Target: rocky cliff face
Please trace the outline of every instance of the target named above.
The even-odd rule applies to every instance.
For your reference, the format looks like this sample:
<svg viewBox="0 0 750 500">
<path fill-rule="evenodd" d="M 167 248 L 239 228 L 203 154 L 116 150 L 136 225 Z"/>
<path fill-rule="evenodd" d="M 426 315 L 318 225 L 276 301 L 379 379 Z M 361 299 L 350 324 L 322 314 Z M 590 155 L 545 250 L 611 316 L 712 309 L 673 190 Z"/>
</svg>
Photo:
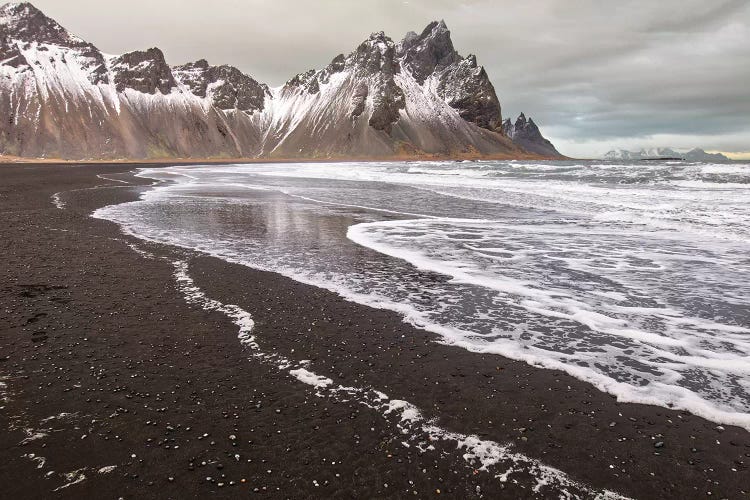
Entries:
<svg viewBox="0 0 750 500">
<path fill-rule="evenodd" d="M 528 118 L 522 113 L 514 123 L 509 118 L 504 121 L 502 126 L 504 133 L 518 145 L 527 151 L 551 158 L 565 158 L 556 149 L 552 143 L 544 137 L 535 122 L 530 118 Z"/>
<path fill-rule="evenodd" d="M 266 98 L 271 97 L 270 91 L 267 85 L 259 83 L 249 76 L 244 74 L 238 69 L 229 65 L 212 66 L 205 60 L 174 67 L 173 72 L 176 79 L 187 87 L 192 94 L 202 98 L 209 98 L 211 103 L 220 110 L 239 110 L 251 115 L 256 111 L 263 111 Z"/>
<path fill-rule="evenodd" d="M 152 48 L 145 51 L 134 51 L 112 59 L 109 66 L 117 92 L 122 92 L 129 88 L 145 94 L 154 94 L 158 92 L 164 95 L 170 94 L 177 85 L 171 69 L 165 60 L 163 53 L 157 48 Z"/>
<path fill-rule="evenodd" d="M 422 85 L 432 77 L 435 81 L 437 94 L 456 110 L 463 119 L 489 130 L 497 130 L 501 125 L 501 107 L 493 86 L 490 81 L 484 68 L 478 66 L 475 56 L 461 57 L 454 48 L 450 37 L 450 33 L 444 21 L 430 23 L 420 36 L 413 32 L 408 33 L 398 46 L 399 56 L 416 81 Z"/>
<path fill-rule="evenodd" d="M 95 46 L 76 37 L 28 3 L 0 6 L 0 116 L 8 117 L 0 122 L 0 154 L 31 157 L 100 158 L 204 157 L 362 157 L 490 155 L 520 157 L 528 154 L 502 131 L 500 102 L 486 73 L 473 56 L 461 57 L 454 47 L 445 22 L 430 23 L 421 34 L 410 33 L 398 44 L 381 32 L 373 34 L 349 54 L 336 56 L 327 67 L 299 74 L 280 87 L 270 88 L 231 66 L 211 66 L 205 59 L 171 68 L 158 48 L 106 57 Z"/>
</svg>

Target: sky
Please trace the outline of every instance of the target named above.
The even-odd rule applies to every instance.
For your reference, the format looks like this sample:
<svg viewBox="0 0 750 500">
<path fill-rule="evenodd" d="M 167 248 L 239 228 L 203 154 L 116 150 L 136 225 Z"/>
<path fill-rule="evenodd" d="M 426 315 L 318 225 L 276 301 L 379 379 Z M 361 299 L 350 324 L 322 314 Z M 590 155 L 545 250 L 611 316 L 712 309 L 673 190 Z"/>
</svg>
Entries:
<svg viewBox="0 0 750 500">
<path fill-rule="evenodd" d="M 444 19 L 451 31 L 454 44 L 461 55 L 475 54 L 490 76 L 502 104 L 504 117 L 531 116 L 563 154 L 579 157 L 598 157 L 612 149 L 639 149 L 643 147 L 703 148 L 750 160 L 750 0 L 296 0 L 139 0 L 117 1 L 87 0 L 34 0 L 35 5 L 70 30 L 111 55 L 156 46 L 163 50 L 170 65 L 206 58 L 213 64 L 231 64 L 270 86 L 280 85 L 299 72 L 325 66 L 337 54 L 350 52 L 373 31 L 384 31 L 397 42 L 409 31 L 421 31 L 430 21 Z"/>
</svg>

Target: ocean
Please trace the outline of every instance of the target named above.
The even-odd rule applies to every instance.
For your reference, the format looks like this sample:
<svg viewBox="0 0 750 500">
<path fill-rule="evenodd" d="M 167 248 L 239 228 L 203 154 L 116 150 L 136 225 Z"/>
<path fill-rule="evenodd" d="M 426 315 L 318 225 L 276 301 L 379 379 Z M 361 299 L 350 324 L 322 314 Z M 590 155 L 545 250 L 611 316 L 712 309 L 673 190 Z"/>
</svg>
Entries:
<svg viewBox="0 0 750 500">
<path fill-rule="evenodd" d="M 94 216 L 119 223 L 126 232 L 146 240 L 183 247 L 334 291 L 349 300 L 402 313 L 404 320 L 437 334 L 439 341 L 477 353 L 495 353 L 542 367 L 562 370 L 626 401 L 683 409 L 715 421 L 750 428 L 750 164 L 580 162 L 479 161 L 475 162 L 328 163 L 183 166 L 141 169 L 137 175 L 156 181 L 137 201 L 98 209 Z"/>
</svg>

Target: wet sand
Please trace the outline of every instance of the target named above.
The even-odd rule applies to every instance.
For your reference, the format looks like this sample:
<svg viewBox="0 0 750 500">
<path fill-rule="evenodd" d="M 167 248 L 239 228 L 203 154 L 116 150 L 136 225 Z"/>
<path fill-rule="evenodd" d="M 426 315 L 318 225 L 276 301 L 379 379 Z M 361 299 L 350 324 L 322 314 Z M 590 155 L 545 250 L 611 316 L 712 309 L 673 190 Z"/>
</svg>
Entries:
<svg viewBox="0 0 750 500">
<path fill-rule="evenodd" d="M 1 245 L 4 264 L 0 269 L 0 407 L 0 419 L 7 430 L 0 435 L 0 483 L 6 498 L 185 498 L 266 496 L 270 498 L 354 498 L 387 497 L 512 498 L 557 497 L 554 488 L 533 489 L 537 482 L 522 470 L 500 481 L 505 463 L 485 471 L 467 462 L 450 442 L 434 443 L 435 450 L 419 451 L 399 429 L 398 419 L 360 405 L 317 396 L 315 389 L 250 356 L 237 340 L 237 327 L 224 314 L 188 304 L 176 285 L 172 260 L 185 260 L 196 283 L 210 298 L 242 307 L 253 315 L 258 344 L 295 361 L 311 360 L 310 369 L 340 384 L 374 388 L 415 405 L 444 429 L 495 441 L 562 471 L 595 490 L 610 490 L 636 498 L 749 498 L 750 433 L 680 412 L 644 405 L 625 404 L 565 374 L 490 355 L 480 355 L 437 343 L 434 335 L 407 325 L 394 313 L 350 303 L 329 292 L 274 275 L 173 248 L 146 244 L 121 234 L 116 225 L 87 216 L 97 207 L 135 199 L 138 190 L 124 183 L 98 178 L 97 173 L 138 184 L 147 180 L 116 176 L 135 167 L 130 165 L 1 165 L 0 174 Z M 50 197 L 59 191 L 66 208 L 57 209 Z"/>
<path fill-rule="evenodd" d="M 176 165 L 233 164 L 272 163 L 365 162 L 442 161 L 483 160 L 548 160 L 557 161 L 568 157 L 560 156 L 546 156 L 530 152 L 510 154 L 481 154 L 475 150 L 463 153 L 441 154 L 412 154 L 406 153 L 381 156 L 334 155 L 336 156 L 311 158 L 307 157 L 240 157 L 236 158 L 224 157 L 194 158 L 196 157 L 180 158 L 173 157 L 142 159 L 94 159 L 82 160 L 58 158 L 35 158 L 0 155 L 0 164 L 35 164 L 58 165 L 100 165 L 104 164 L 113 165 Z"/>
</svg>

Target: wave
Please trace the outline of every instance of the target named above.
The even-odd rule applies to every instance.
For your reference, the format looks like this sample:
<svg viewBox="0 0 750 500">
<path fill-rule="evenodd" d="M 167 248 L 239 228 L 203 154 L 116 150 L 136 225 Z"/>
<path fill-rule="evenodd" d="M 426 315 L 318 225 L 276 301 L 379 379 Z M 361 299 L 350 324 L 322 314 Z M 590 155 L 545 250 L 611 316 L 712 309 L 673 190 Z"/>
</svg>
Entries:
<svg viewBox="0 0 750 500">
<path fill-rule="evenodd" d="M 750 296 L 749 221 L 745 182 L 750 176 L 748 170 L 707 165 L 582 165 L 577 163 L 477 162 L 406 163 L 207 166 L 144 170 L 138 175 L 172 181 L 143 194 L 141 201 L 99 209 L 94 216 L 116 221 L 134 236 L 204 252 L 231 262 L 278 273 L 335 292 L 352 301 L 400 312 L 406 321 L 439 334 L 443 341 L 475 352 L 494 353 L 567 372 L 627 401 L 684 409 L 709 419 L 750 429 L 750 310 L 745 297 Z M 722 195 L 692 185 L 700 175 L 716 184 L 716 174 L 726 176 Z M 639 183 L 621 184 L 624 178 L 639 178 Z"/>
</svg>

